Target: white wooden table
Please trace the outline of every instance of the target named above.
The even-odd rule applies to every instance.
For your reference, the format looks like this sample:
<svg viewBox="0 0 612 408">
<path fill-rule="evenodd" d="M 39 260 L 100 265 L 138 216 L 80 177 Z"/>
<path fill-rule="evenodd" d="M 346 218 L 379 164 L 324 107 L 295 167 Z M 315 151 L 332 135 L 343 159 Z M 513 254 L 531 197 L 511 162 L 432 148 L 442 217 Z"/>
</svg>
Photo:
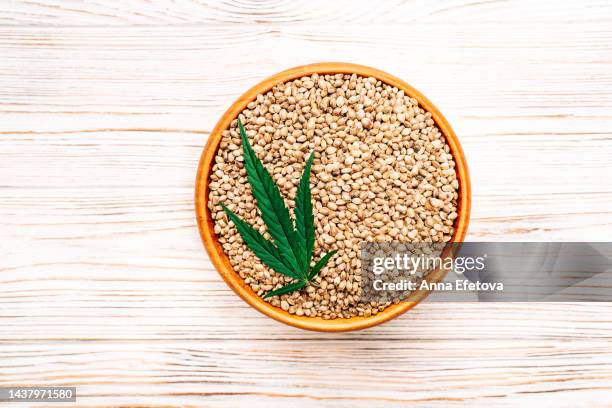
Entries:
<svg viewBox="0 0 612 408">
<path fill-rule="evenodd" d="M 450 120 L 465 149 L 474 185 L 470 240 L 610 240 L 612 228 L 612 4 L 608 1 L 387 1 L 377 6 L 369 1 L 202 1 L 5 0 L 0 5 L 0 385 L 76 385 L 81 406 L 133 405 L 148 406 L 388 406 L 416 402 L 424 406 L 612 406 L 612 304 L 424 304 L 388 324 L 362 332 L 332 335 L 306 332 L 281 325 L 253 311 L 227 288 L 214 270 L 197 234 L 193 201 L 195 172 L 201 150 L 218 117 L 242 91 L 270 74 L 292 66 L 319 61 L 349 61 L 374 66 L 401 77 L 426 94 Z"/>
</svg>

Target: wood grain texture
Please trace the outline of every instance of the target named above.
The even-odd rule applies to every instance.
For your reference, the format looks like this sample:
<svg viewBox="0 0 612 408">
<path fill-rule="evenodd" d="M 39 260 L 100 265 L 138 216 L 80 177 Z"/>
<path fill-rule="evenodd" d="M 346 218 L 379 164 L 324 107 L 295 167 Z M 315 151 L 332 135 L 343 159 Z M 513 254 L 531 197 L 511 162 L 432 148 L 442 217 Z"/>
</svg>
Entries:
<svg viewBox="0 0 612 408">
<path fill-rule="evenodd" d="M 295 65 L 328 60 L 342 60 L 374 66 L 408 81 L 432 100 L 445 115 L 461 140 L 470 168 L 473 194 L 469 240 L 609 240 L 612 223 L 612 97 L 612 8 L 608 2 L 452 1 L 325 2 L 267 1 L 125 1 L 30 0 L 3 2 L 0 12 L 0 385 L 49 384 L 78 386 L 80 406 L 136 405 L 145 406 L 266 406 L 283 404 L 363 407 L 416 403 L 422 406 L 608 406 L 612 404 L 612 307 L 608 304 L 422 304 L 397 320 L 367 331 L 347 334 L 316 334 L 285 327 L 251 310 L 227 288 L 213 269 L 198 236 L 193 205 L 195 173 L 201 150 L 219 116 L 244 90 L 273 73 Z"/>
</svg>

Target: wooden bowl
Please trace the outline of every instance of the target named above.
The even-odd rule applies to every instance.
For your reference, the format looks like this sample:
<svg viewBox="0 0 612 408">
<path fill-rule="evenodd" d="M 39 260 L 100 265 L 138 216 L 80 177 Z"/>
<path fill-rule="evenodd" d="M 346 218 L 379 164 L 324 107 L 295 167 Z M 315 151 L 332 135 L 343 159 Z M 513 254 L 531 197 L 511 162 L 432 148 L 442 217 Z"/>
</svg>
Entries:
<svg viewBox="0 0 612 408">
<path fill-rule="evenodd" d="M 216 153 L 222 137 L 222 133 L 246 106 L 250 102 L 259 94 L 265 93 L 277 84 L 316 73 L 321 74 L 354 73 L 366 77 L 372 76 L 399 89 L 404 90 L 405 94 L 418 100 L 419 106 L 431 113 L 436 124 L 445 137 L 454 157 L 459 185 L 458 214 L 455 223 L 455 231 L 451 242 L 462 242 L 466 234 L 469 220 L 471 198 L 470 183 L 466 161 L 460 144 L 450 125 L 434 105 L 421 93 L 405 82 L 387 73 L 370 67 L 347 63 L 316 63 L 292 68 L 269 77 L 247 91 L 224 113 L 211 133 L 200 159 L 197 175 L 195 200 L 197 217 L 201 238 L 212 262 L 225 282 L 247 303 L 264 314 L 286 324 L 304 329 L 326 332 L 334 332 L 364 329 L 380 324 L 396 317 L 409 310 L 428 295 L 429 291 L 415 291 L 403 302 L 392 305 L 375 315 L 364 317 L 341 318 L 328 320 L 320 318 L 293 315 L 265 301 L 254 292 L 233 269 L 214 232 L 213 221 L 208 206 L 210 175 Z M 441 281 L 446 275 L 446 271 L 438 270 L 428 275 L 432 280 Z"/>
</svg>

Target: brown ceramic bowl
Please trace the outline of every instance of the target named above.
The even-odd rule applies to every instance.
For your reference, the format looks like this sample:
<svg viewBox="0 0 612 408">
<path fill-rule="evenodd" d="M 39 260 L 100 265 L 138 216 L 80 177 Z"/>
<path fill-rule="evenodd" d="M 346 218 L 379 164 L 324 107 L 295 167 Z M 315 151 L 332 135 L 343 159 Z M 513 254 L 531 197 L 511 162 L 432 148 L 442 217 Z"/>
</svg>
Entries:
<svg viewBox="0 0 612 408">
<path fill-rule="evenodd" d="M 319 63 L 292 68 L 269 77 L 247 91 L 224 113 L 211 133 L 200 159 L 197 176 L 195 201 L 198 224 L 201 237 L 212 262 L 225 282 L 248 304 L 264 314 L 283 323 L 304 329 L 327 332 L 358 330 L 374 326 L 395 318 L 413 307 L 428 295 L 429 291 L 415 291 L 403 302 L 392 305 L 375 315 L 364 317 L 342 318 L 327 320 L 320 318 L 293 315 L 266 302 L 253 291 L 233 269 L 214 232 L 212 218 L 208 206 L 210 175 L 215 156 L 221 140 L 222 133 L 245 107 L 260 94 L 267 92 L 276 84 L 317 73 L 322 74 L 353 73 L 367 77 L 371 76 L 400 89 L 404 90 L 405 94 L 416 99 L 422 108 L 431 113 L 436 124 L 445 137 L 454 157 L 459 185 L 458 216 L 455 221 L 455 231 L 451 242 L 462 242 L 466 234 L 469 220 L 471 198 L 469 174 L 463 151 L 457 138 L 450 125 L 439 111 L 425 96 L 405 82 L 385 72 L 365 66 L 352 63 Z M 441 281 L 446 275 L 446 271 L 438 270 L 428 275 L 430 280 Z"/>
</svg>

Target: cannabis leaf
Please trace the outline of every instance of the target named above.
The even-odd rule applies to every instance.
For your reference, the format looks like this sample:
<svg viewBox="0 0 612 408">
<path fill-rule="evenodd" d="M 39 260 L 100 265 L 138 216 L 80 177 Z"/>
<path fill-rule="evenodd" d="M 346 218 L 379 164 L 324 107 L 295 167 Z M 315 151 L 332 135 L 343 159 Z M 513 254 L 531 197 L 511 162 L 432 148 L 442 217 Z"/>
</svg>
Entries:
<svg viewBox="0 0 612 408">
<path fill-rule="evenodd" d="M 311 198 L 310 175 L 314 152 L 308 157 L 297 191 L 295 203 L 295 226 L 279 190 L 271 176 L 262 163 L 257 157 L 249 142 L 242 122 L 238 117 L 238 125 L 241 137 L 245 168 L 250 186 L 268 233 L 272 237 L 272 242 L 267 240 L 263 235 L 239 217 L 222 203 L 222 207 L 228 217 L 235 225 L 243 240 L 252 252 L 266 265 L 275 271 L 297 281 L 265 294 L 264 299 L 299 290 L 315 277 L 337 251 L 330 251 L 311 267 L 315 240 L 314 218 Z"/>
</svg>

